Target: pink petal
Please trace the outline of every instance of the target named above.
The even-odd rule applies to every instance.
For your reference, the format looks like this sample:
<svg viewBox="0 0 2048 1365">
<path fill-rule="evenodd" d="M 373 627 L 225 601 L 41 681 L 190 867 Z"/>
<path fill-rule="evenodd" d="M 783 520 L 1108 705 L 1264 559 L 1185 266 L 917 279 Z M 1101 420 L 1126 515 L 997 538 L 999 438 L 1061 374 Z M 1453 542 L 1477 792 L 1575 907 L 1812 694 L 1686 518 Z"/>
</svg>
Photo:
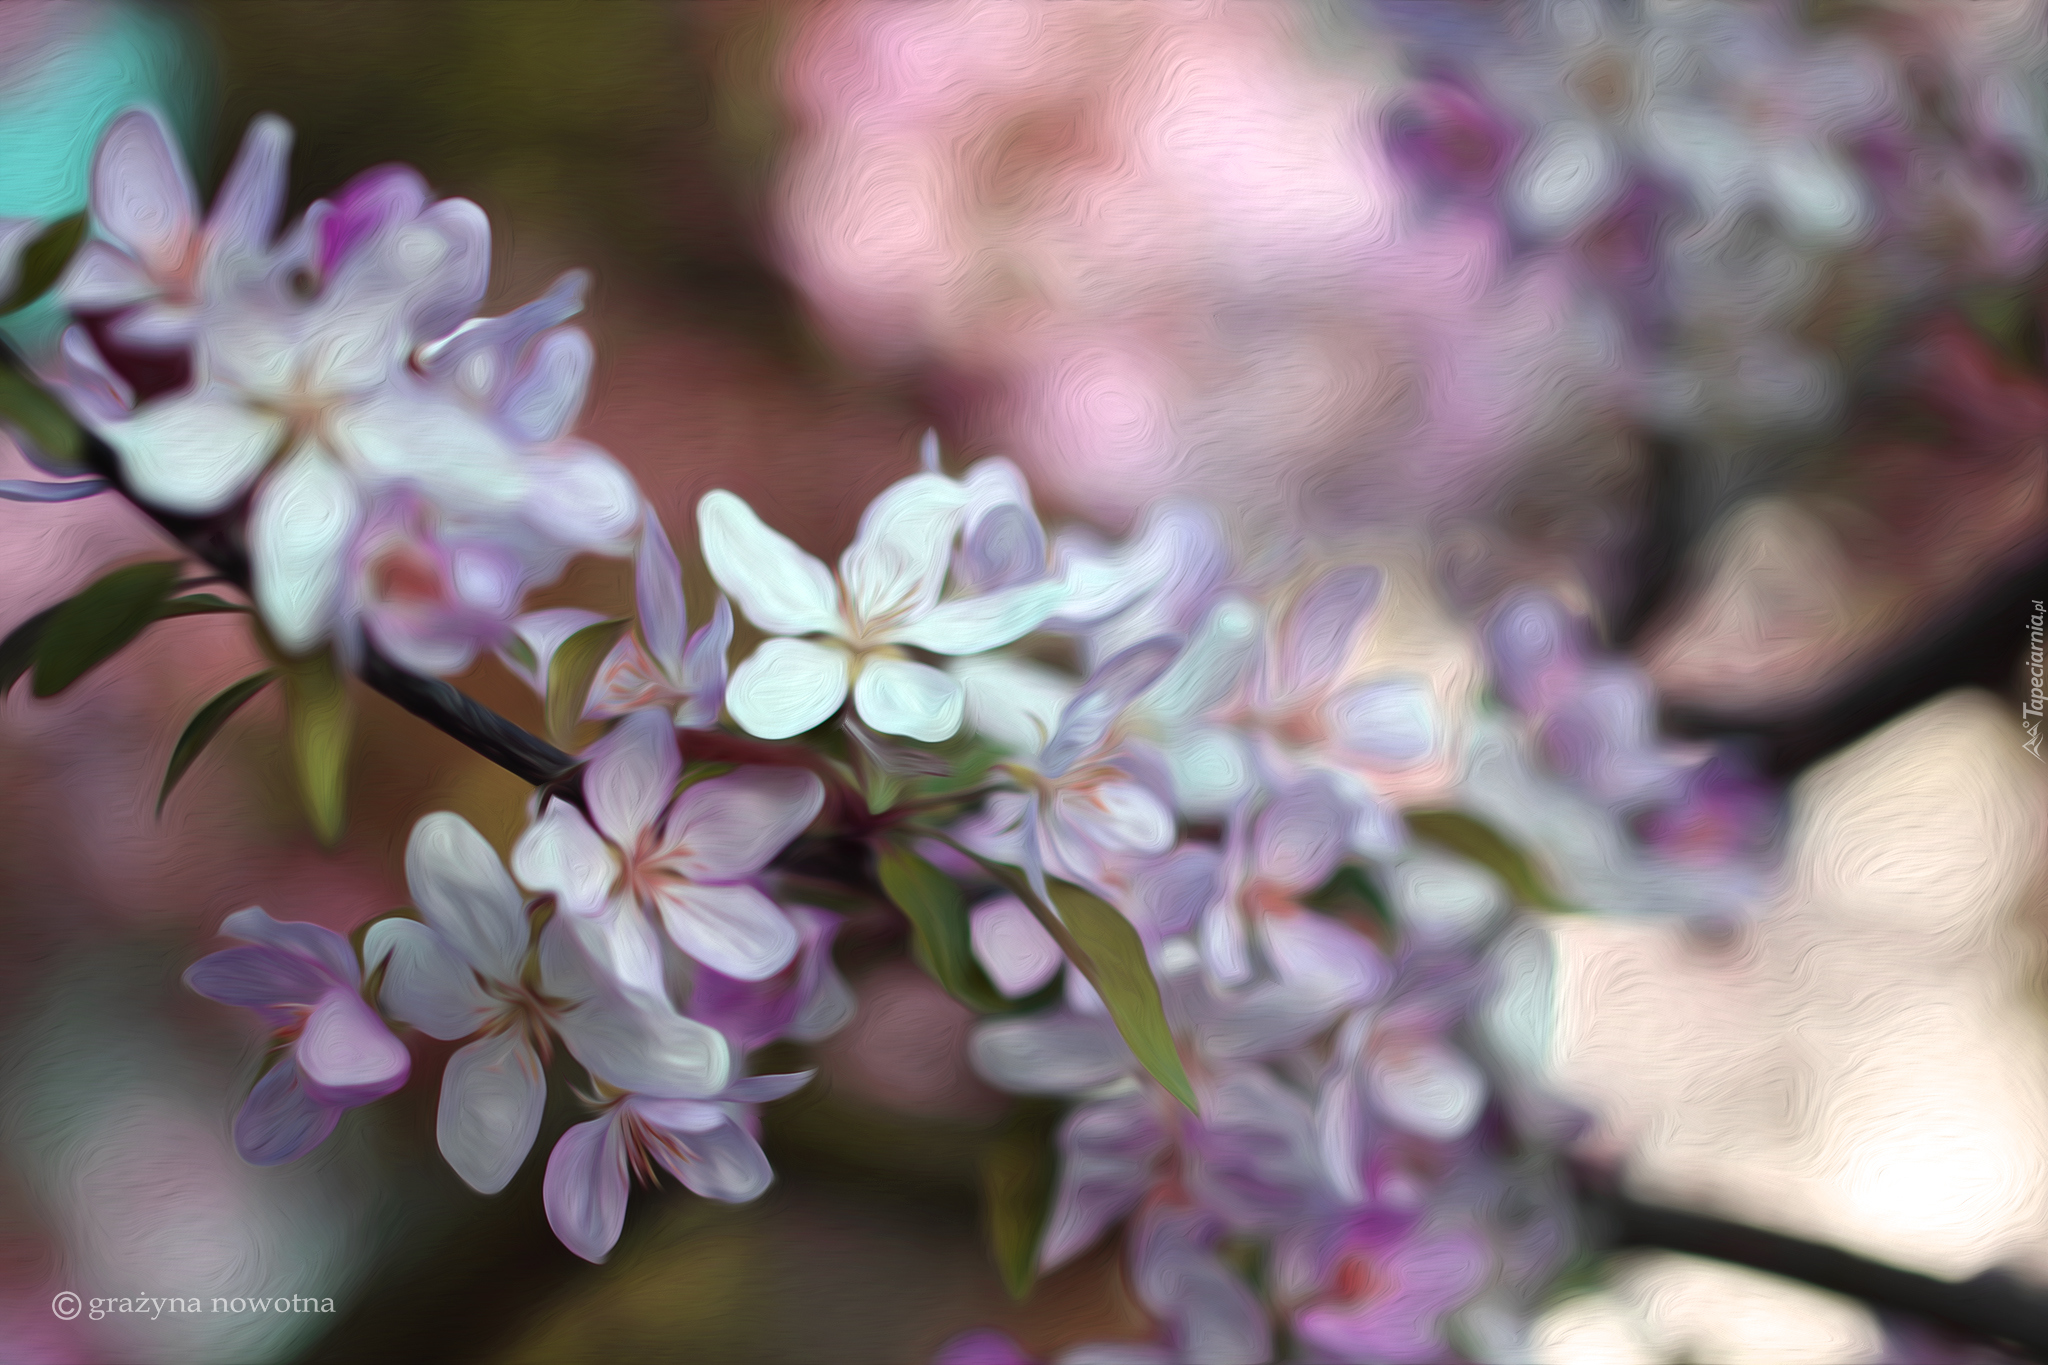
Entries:
<svg viewBox="0 0 2048 1365">
<path fill-rule="evenodd" d="M 670 799 L 682 768 L 672 725 L 658 713 L 642 712 L 626 716 L 618 726 L 591 748 L 584 786 L 593 820 L 610 841 L 631 856 L 642 832 L 651 828 Z"/>
<path fill-rule="evenodd" d="M 622 1231 L 628 1195 L 628 1177 L 623 1139 L 610 1116 L 569 1128 L 551 1153 L 544 1180 L 543 1200 L 550 1226 L 565 1246 L 583 1259 L 602 1264 Z"/>
<path fill-rule="evenodd" d="M 410 1060 L 406 1049 L 373 1010 L 351 989 L 333 988 L 315 1004 L 293 1051 L 304 1078 L 308 1094 L 320 1102 L 346 1105 L 359 1104 L 384 1096 L 401 1087 L 408 1076 Z"/>
<path fill-rule="evenodd" d="M 748 876 L 762 868 L 813 821 L 822 807 L 824 792 L 817 775 L 796 767 L 747 767 L 720 778 L 695 784 L 682 793 L 669 815 L 664 832 L 665 857 L 682 876 L 718 882 Z"/>
</svg>

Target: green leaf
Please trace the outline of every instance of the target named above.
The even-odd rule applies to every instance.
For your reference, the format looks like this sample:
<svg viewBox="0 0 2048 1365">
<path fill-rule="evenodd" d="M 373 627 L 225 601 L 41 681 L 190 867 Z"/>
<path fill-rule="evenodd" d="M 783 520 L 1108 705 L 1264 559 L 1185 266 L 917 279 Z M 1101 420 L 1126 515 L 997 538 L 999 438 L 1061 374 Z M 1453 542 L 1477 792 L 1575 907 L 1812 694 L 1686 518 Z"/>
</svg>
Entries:
<svg viewBox="0 0 2048 1365">
<path fill-rule="evenodd" d="M 554 742 L 568 747 L 584 712 L 590 690 L 599 668 L 629 623 L 625 618 L 598 622 L 581 629 L 564 641 L 553 654 L 546 683 L 545 718 L 549 736 Z"/>
<path fill-rule="evenodd" d="M 63 406 L 30 378 L 12 366 L 0 362 L 0 419 L 15 429 L 36 452 L 37 462 L 53 473 L 89 473 L 84 457 L 85 439 L 82 429 Z"/>
<path fill-rule="evenodd" d="M 171 598 L 160 605 L 155 618 L 161 620 L 193 615 L 233 613 L 248 613 L 252 610 L 248 605 L 231 602 L 211 593 L 196 593 Z"/>
<path fill-rule="evenodd" d="M 235 712 L 278 677 L 278 671 L 272 668 L 244 678 L 225 689 L 209 701 L 194 715 L 174 747 L 155 808 L 160 815 L 168 796 L 187 770 Z"/>
<path fill-rule="evenodd" d="M 302 798 L 318 838 L 330 847 L 339 841 L 345 820 L 345 772 L 354 715 L 343 679 L 329 655 L 296 662 L 286 676 L 292 752 Z"/>
<path fill-rule="evenodd" d="M 83 240 L 87 229 L 87 213 L 81 211 L 51 223 L 22 252 L 19 259 L 19 277 L 13 290 L 0 304 L 0 315 L 15 312 L 33 303 L 55 284 Z"/>
<path fill-rule="evenodd" d="M 1024 1300 L 1035 1282 L 1039 1248 L 1050 1209 L 1055 1175 L 1052 1141 L 1061 1113 L 1059 1104 L 1026 1100 L 1017 1105 L 1003 1132 L 991 1141 L 982 1154 L 981 1169 L 984 1220 L 992 1254 L 1006 1288 L 1014 1300 Z"/>
<path fill-rule="evenodd" d="M 1084 954 L 1074 961 L 1102 997 L 1127 1044 L 1153 1077 L 1192 1112 L 1199 1112 L 1194 1093 L 1174 1044 L 1142 940 L 1130 922 L 1110 904 L 1078 886 L 1048 878 L 1047 888 L 1055 907 Z"/>
<path fill-rule="evenodd" d="M 21 677 L 32 667 L 44 632 L 63 604 L 59 603 L 38 613 L 21 623 L 0 642 L 0 697 L 4 697 Z"/>
<path fill-rule="evenodd" d="M 158 618 L 158 610 L 175 587 L 180 566 L 170 560 L 128 566 L 111 572 L 59 606 L 43 630 L 34 665 L 31 691 L 39 698 L 54 697 L 133 640 L 145 628 Z"/>
<path fill-rule="evenodd" d="M 1556 911 L 1569 911 L 1575 909 L 1554 894 L 1526 854 L 1489 825 L 1463 812 L 1443 810 L 1409 812 L 1405 818 L 1410 830 L 1418 837 L 1495 872 L 1520 902 Z"/>
<path fill-rule="evenodd" d="M 538 670 L 538 659 L 530 645 L 522 638 L 515 634 L 507 638 L 504 643 L 505 650 L 512 658 L 530 673 Z"/>
<path fill-rule="evenodd" d="M 910 849 L 890 842 L 877 848 L 877 873 L 885 891 L 910 922 L 913 930 L 913 954 L 921 966 L 953 996 L 973 1008 L 987 1013 L 1005 1008 L 1009 1004 L 995 988 L 972 956 L 968 919 L 962 895 L 952 879 Z"/>
</svg>

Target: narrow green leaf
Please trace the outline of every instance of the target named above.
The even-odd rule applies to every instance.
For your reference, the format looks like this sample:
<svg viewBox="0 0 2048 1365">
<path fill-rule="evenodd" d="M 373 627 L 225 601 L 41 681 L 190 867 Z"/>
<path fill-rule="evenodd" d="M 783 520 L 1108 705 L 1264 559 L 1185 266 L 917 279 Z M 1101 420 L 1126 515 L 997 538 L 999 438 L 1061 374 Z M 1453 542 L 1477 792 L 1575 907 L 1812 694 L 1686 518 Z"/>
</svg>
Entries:
<svg viewBox="0 0 2048 1365">
<path fill-rule="evenodd" d="M 1025 1101 L 1018 1104 L 1005 1128 L 984 1150 L 980 1164 L 984 1219 L 991 1251 L 1006 1289 L 1015 1300 L 1026 1299 L 1036 1279 L 1039 1248 L 1050 1209 L 1056 1173 L 1051 1141 L 1062 1111 L 1059 1105 L 1042 1101 Z"/>
<path fill-rule="evenodd" d="M 1142 940 L 1130 922 L 1110 904 L 1078 886 L 1049 878 L 1048 891 L 1059 914 L 1085 954 L 1076 963 L 1104 1001 L 1127 1044 L 1153 1077 L 1192 1112 L 1199 1112 L 1196 1099 L 1173 1040 Z"/>
<path fill-rule="evenodd" d="M 884 890 L 910 922 L 913 930 L 913 954 L 921 967 L 957 999 L 984 1013 L 1005 1008 L 1008 1003 L 990 982 L 972 955 L 968 918 L 963 898 L 953 880 L 913 851 L 896 844 L 882 844 L 877 851 L 877 871 Z"/>
<path fill-rule="evenodd" d="M 156 806 L 159 816 L 170 793 L 195 760 L 237 710 L 278 677 L 277 671 L 271 668 L 241 679 L 212 698 L 192 718 L 174 746 Z"/>
<path fill-rule="evenodd" d="M 50 223 L 23 251 L 19 259 L 19 275 L 13 291 L 0 303 L 0 315 L 15 312 L 33 303 L 55 284 L 84 238 L 87 226 L 87 213 L 81 211 Z"/>
<path fill-rule="evenodd" d="M 44 632 L 63 604 L 59 603 L 38 613 L 21 623 L 0 642 L 0 697 L 4 697 L 21 677 L 32 667 Z"/>
<path fill-rule="evenodd" d="M 232 602 L 210 593 L 194 593 L 168 599 L 159 606 L 156 619 L 161 620 L 193 615 L 232 613 L 249 613 L 252 609 L 246 605 Z"/>
<path fill-rule="evenodd" d="M 1463 812 L 1446 810 L 1408 812 L 1405 818 L 1410 830 L 1418 837 L 1489 869 L 1499 877 L 1520 902 L 1556 911 L 1569 911 L 1573 909 L 1553 892 L 1535 868 L 1528 856 L 1491 826 Z"/>
<path fill-rule="evenodd" d="M 296 663 L 286 677 L 292 751 L 302 798 L 317 835 L 329 847 L 339 841 L 345 819 L 345 784 L 346 762 L 354 715 L 343 679 L 328 655 Z"/>
<path fill-rule="evenodd" d="M 523 639 L 515 634 L 505 639 L 504 646 L 505 650 L 513 659 L 530 673 L 538 670 L 538 658 L 530 645 Z"/>
<path fill-rule="evenodd" d="M 85 441 L 83 430 L 60 403 L 20 370 L 0 362 L 0 419 L 16 430 L 35 451 L 36 462 L 52 473 L 89 473 L 84 457 Z"/>
<path fill-rule="evenodd" d="M 38 699 L 56 695 L 124 647 L 157 618 L 159 608 L 174 589 L 179 567 L 175 562 L 161 561 L 128 566 L 111 572 L 59 606 L 42 633 L 33 669 L 32 692 Z"/>
<path fill-rule="evenodd" d="M 598 622 L 579 630 L 562 643 L 553 654 L 546 683 L 545 718 L 549 736 L 556 744 L 569 745 L 582 716 L 598 670 L 629 622 L 623 618 Z"/>
</svg>

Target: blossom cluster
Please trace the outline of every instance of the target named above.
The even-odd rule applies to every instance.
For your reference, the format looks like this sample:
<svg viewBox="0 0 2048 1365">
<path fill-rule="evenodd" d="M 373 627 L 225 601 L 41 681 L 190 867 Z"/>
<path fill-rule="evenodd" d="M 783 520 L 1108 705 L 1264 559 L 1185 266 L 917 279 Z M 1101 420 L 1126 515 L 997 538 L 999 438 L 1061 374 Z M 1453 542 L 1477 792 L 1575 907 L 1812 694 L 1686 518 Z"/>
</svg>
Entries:
<svg viewBox="0 0 2048 1365">
<path fill-rule="evenodd" d="M 1383 565 L 1243 553 L 1213 508 L 1161 502 L 1124 542 L 1045 528 L 1020 471 L 999 457 L 949 475 L 930 436 L 919 469 L 880 494 L 835 565 L 811 556 L 722 489 L 699 501 L 696 542 L 722 593 L 693 628 L 675 547 L 619 466 L 569 435 L 590 367 L 590 342 L 569 326 L 579 280 L 503 318 L 477 320 L 488 231 L 474 205 L 432 198 L 409 170 L 372 171 L 273 241 L 286 130 L 259 120 L 205 223 L 159 122 L 139 112 L 116 122 L 94 168 L 95 241 L 78 254 L 58 293 L 75 318 L 52 388 L 116 456 L 121 487 L 173 529 L 216 517 L 247 533 L 249 592 L 275 650 L 357 656 L 363 638 L 416 672 L 450 672 L 488 648 L 566 717 L 604 726 L 563 778 L 540 786 L 508 860 L 453 812 L 419 820 L 405 852 L 413 908 L 373 921 L 359 939 L 244 909 L 222 927 L 241 941 L 190 968 L 193 990 L 255 1012 L 276 1043 L 233 1128 L 246 1159 L 274 1165 L 318 1147 L 348 1110 L 400 1089 L 413 1063 L 400 1029 L 459 1044 L 442 1069 L 437 1142 L 454 1172 L 482 1194 L 505 1190 L 542 1139 L 550 1083 L 571 1088 L 592 1115 L 551 1137 L 542 1201 L 563 1244 L 596 1262 L 620 1239 L 633 1176 L 739 1202 L 768 1187 L 759 1108 L 800 1089 L 811 1073 L 753 1074 L 761 1048 L 820 1039 L 847 1021 L 854 998 L 831 958 L 838 915 L 807 904 L 791 869 L 809 846 L 860 849 L 839 892 L 896 906 L 939 983 L 981 1011 L 972 1064 L 1001 1089 L 1063 1100 L 1053 1197 L 1016 1273 L 1055 1269 L 1122 1226 L 1132 1282 L 1160 1337 L 1117 1358 L 1263 1362 L 1289 1340 L 1319 1359 L 1420 1360 L 1510 1337 L 1572 1247 L 1572 1220 L 1507 1054 L 1482 1025 L 1516 908 L 1697 909 L 1674 889 L 1705 866 L 1730 913 L 1762 872 L 1764 790 L 1656 737 L 1643 679 L 1592 648 L 1587 627 L 1549 598 L 1507 598 L 1485 628 L 1496 696 L 1474 702 L 1370 661 Z M 629 633 L 576 608 L 522 613 L 525 591 L 585 550 L 633 555 L 637 616 Z M 1581 839 L 1560 855 L 1484 802 L 1506 790 L 1573 813 Z M 1584 848 L 1638 850 L 1614 878 L 1594 888 L 1574 874 Z M 986 1335 L 947 1348 L 952 1360 L 1022 1358 Z M 735 608 L 761 637 L 734 665 Z"/>
</svg>

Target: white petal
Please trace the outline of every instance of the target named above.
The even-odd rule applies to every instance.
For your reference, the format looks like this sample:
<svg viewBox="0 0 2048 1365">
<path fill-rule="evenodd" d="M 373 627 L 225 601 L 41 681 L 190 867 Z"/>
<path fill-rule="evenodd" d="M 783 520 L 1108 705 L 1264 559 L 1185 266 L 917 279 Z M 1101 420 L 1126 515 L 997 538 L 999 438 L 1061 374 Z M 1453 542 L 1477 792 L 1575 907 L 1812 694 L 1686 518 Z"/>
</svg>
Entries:
<svg viewBox="0 0 2048 1365">
<path fill-rule="evenodd" d="M 384 1012 L 437 1038 L 451 1040 L 466 1037 L 483 1027 L 497 1011 L 497 1006 L 479 987 L 468 961 L 427 925 L 401 917 L 377 921 L 366 934 L 363 947 L 365 961 L 373 968 L 382 961 L 388 964 L 378 1000 Z"/>
<path fill-rule="evenodd" d="M 131 249 L 160 277 L 169 275 L 182 263 L 197 222 L 197 197 L 190 176 L 163 123 L 153 112 L 134 108 L 115 120 L 104 136 L 92 167 L 91 201 L 94 216 L 100 226 Z"/>
<path fill-rule="evenodd" d="M 446 516 L 458 517 L 494 515 L 522 502 L 528 494 L 526 463 L 500 434 L 457 402 L 434 399 L 413 386 L 389 386 L 338 408 L 333 419 L 334 440 L 371 484 L 403 481 L 419 484 Z M 372 356 L 362 362 L 378 370 L 383 362 Z M 384 379 L 382 373 L 372 373 L 372 381 Z"/>
<path fill-rule="evenodd" d="M 840 558 L 840 576 L 845 585 L 850 613 L 863 622 L 876 625 L 890 619 L 909 623 L 932 609 L 941 590 L 968 495 L 959 483 L 944 475 L 920 473 L 889 487 L 865 510 L 857 537 Z"/>
<path fill-rule="evenodd" d="M 672 726 L 660 712 L 644 711 L 628 715 L 590 750 L 585 776 L 585 790 L 591 817 L 612 843 L 631 854 L 643 833 L 651 829 L 670 800 L 681 771 L 681 760 Z"/>
<path fill-rule="evenodd" d="M 65 308 L 74 314 L 111 311 L 131 306 L 160 293 L 146 268 L 129 255 L 103 242 L 89 241 L 82 245 L 66 268 L 56 291 Z M 33 230 L 41 225 L 29 219 L 26 225 Z M 11 278 L 6 287 L 12 288 Z"/>
<path fill-rule="evenodd" d="M 613 1119 L 609 1116 L 571 1127 L 558 1142 L 551 1155 L 544 1180 L 544 1206 L 552 1229 L 567 1248 L 586 1260 L 602 1263 L 623 1229 L 629 1187 L 623 1140 Z"/>
<path fill-rule="evenodd" d="M 1084 792 L 1063 792 L 1055 799 L 1054 810 L 1071 834 L 1104 851 L 1149 856 L 1162 854 L 1172 847 L 1175 831 L 1174 816 L 1150 791 L 1131 781 L 1106 781 Z"/>
<path fill-rule="evenodd" d="M 655 894 L 669 938 L 691 958 L 738 980 L 759 981 L 774 975 L 793 961 L 799 946 L 799 935 L 786 914 L 759 890 L 747 884 L 705 885 L 687 883 L 662 886 Z"/>
<path fill-rule="evenodd" d="M 944 740 L 957 733 L 964 714 L 965 699 L 959 683 L 933 667 L 908 661 L 883 657 L 868 659 L 853 689 L 855 707 L 862 721 L 877 731 L 929 742 Z"/>
<path fill-rule="evenodd" d="M 538 1059 L 522 1033 L 511 1031 L 466 1045 L 450 1058 L 444 1073 L 438 1115 L 437 1133 L 440 1150 L 456 1173 L 478 1192 L 492 1195 L 505 1187 L 523 1163 L 538 1132 L 545 1101 L 545 1085 Z"/>
<path fill-rule="evenodd" d="M 817 726 L 837 711 L 847 695 L 847 659 L 842 650 L 800 639 L 770 638 L 735 669 L 727 692 L 727 707 L 735 721 L 749 733 L 766 740 L 787 739 Z"/>
<path fill-rule="evenodd" d="M 285 195 L 288 158 L 293 137 L 291 126 L 276 115 L 264 114 L 251 121 L 237 155 L 216 196 L 208 220 L 209 245 L 213 250 L 262 251 L 270 247 Z"/>
<path fill-rule="evenodd" d="M 1067 590 L 1059 583 L 1039 582 L 946 601 L 892 632 L 893 640 L 946 655 L 978 654 L 1012 642 L 1040 626 L 1064 601 Z"/>
<path fill-rule="evenodd" d="M 1064 962 L 1058 945 L 1026 907 L 1015 896 L 1003 896 L 976 907 L 970 914 L 970 935 L 973 954 L 1000 991 L 1009 998 L 1021 998 L 1045 985 Z"/>
<path fill-rule="evenodd" d="M 737 602 L 747 617 L 764 631 L 788 636 L 842 629 L 837 587 L 828 567 L 764 524 L 744 501 L 726 490 L 714 490 L 700 501 L 697 512 L 702 553 L 718 585 Z"/>
<path fill-rule="evenodd" d="M 643 503 L 637 486 L 621 465 L 602 449 L 582 441 L 560 441 L 546 453 L 531 455 L 521 466 L 530 486 L 523 514 L 545 538 L 556 544 L 589 553 L 620 556 L 630 548 L 641 516 Z"/>
<path fill-rule="evenodd" d="M 708 1128 L 677 1134 L 680 1157 L 658 1147 L 655 1157 L 684 1185 L 698 1195 L 728 1203 L 747 1202 L 761 1195 L 772 1181 L 773 1172 L 757 1141 L 743 1127 L 720 1115 L 720 1122 Z M 655 1106 L 642 1106 L 643 1113 Z"/>
<path fill-rule="evenodd" d="M 251 511 L 249 533 L 255 598 L 267 626 L 287 653 L 303 653 L 325 638 L 332 627 L 348 547 L 363 516 L 356 485 L 334 462 L 311 446 L 303 446 L 274 471 L 259 489 Z"/>
<path fill-rule="evenodd" d="M 561 800 L 553 800 L 515 845 L 511 868 L 522 884 L 536 892 L 553 893 L 567 912 L 587 916 L 599 912 L 619 871 L 616 854 L 579 811 Z"/>
<path fill-rule="evenodd" d="M 977 1072 L 1000 1088 L 1022 1094 L 1068 1094 L 1111 1082 L 1136 1070 L 1136 1062 L 1109 1020 L 1053 1014 L 982 1024 L 970 1042 L 970 1058 Z"/>
<path fill-rule="evenodd" d="M 1075 690 L 1075 680 L 1050 668 L 1002 655 L 957 659 L 947 668 L 963 688 L 966 723 L 975 732 L 997 742 L 1015 754 L 1032 754 L 1043 748 Z"/>
<path fill-rule="evenodd" d="M 691 880 L 730 881 L 758 872 L 813 821 L 823 806 L 824 788 L 816 775 L 804 769 L 748 766 L 726 776 L 691 785 L 677 800 L 664 827 L 664 858 Z"/>
<path fill-rule="evenodd" d="M 594 349 L 588 335 L 579 328 L 565 327 L 543 336 L 534 346 L 525 371 L 502 401 L 503 414 L 528 440 L 544 443 L 558 439 L 568 431 L 582 407 L 594 361 Z"/>
<path fill-rule="evenodd" d="M 407 883 L 423 918 L 482 971 L 498 980 L 516 981 L 528 936 L 523 897 L 489 842 L 463 817 L 444 811 L 427 815 L 414 825 L 406 850 Z"/>
<path fill-rule="evenodd" d="M 226 388 L 210 387 L 148 403 L 125 421 L 104 425 L 98 433 L 116 452 L 138 500 L 174 514 L 203 515 L 219 511 L 238 498 L 287 436 L 287 423 L 282 417 L 253 410 Z"/>
<path fill-rule="evenodd" d="M 591 928 L 560 917 L 549 925 L 541 940 L 542 981 L 546 992 L 569 1003 L 554 1023 L 566 1047 L 589 1071 L 622 1088 L 646 1095 L 706 1099 L 720 1094 L 730 1082 L 732 1060 L 727 1042 L 717 1030 L 678 1013 L 664 994 L 620 987 L 594 967 L 580 939 L 590 938 Z"/>
</svg>

